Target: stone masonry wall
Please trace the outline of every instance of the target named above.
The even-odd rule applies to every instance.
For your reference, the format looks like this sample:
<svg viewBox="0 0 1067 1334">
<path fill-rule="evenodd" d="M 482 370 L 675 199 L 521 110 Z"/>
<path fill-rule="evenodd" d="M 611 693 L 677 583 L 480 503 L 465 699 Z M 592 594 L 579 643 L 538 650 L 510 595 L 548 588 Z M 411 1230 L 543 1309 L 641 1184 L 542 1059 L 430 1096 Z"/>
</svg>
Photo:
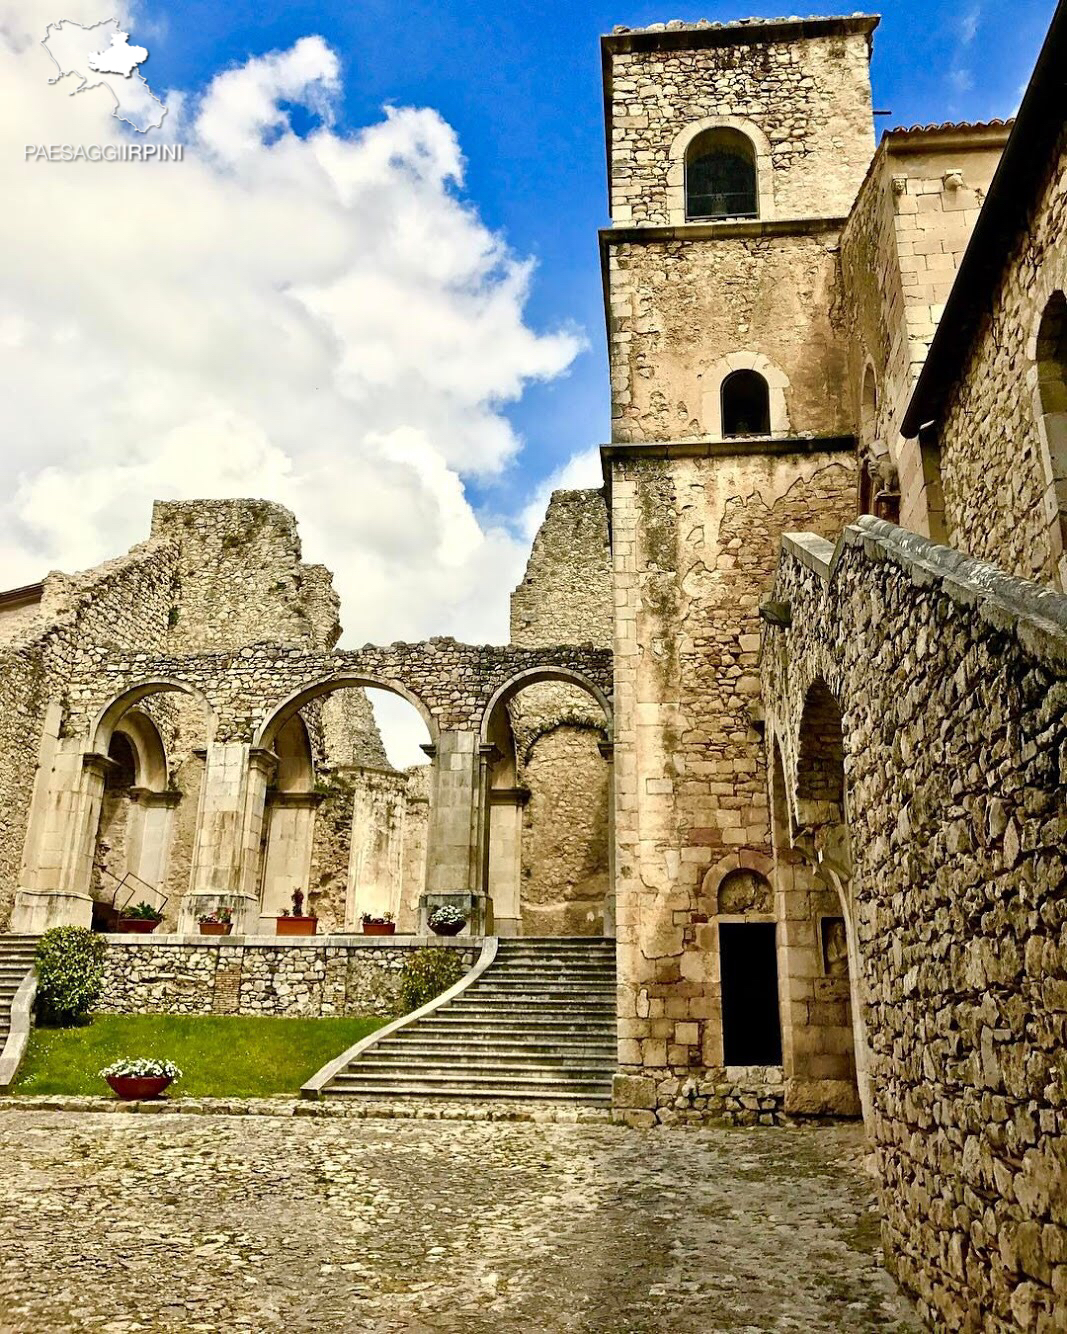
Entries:
<svg viewBox="0 0 1067 1334">
<path fill-rule="evenodd" d="M 724 1083 L 715 915 L 720 880 L 733 869 L 751 869 L 765 875 L 771 861 L 766 769 L 758 723 L 760 625 L 758 608 L 772 582 L 781 532 L 813 518 L 826 532 L 836 532 L 854 513 L 855 463 L 850 453 L 656 461 L 643 458 L 614 464 L 612 495 L 617 595 L 615 783 L 620 1066 L 627 1077 L 621 1095 L 633 1112 L 692 1111 L 686 1082 Z"/>
<path fill-rule="evenodd" d="M 327 940 L 283 941 L 237 938 L 108 939 L 103 989 L 97 1009 L 99 1013 L 231 1014 L 300 1017 L 394 1015 L 404 963 L 421 947 L 456 949 L 466 967 L 474 965 L 480 946 L 438 938 L 334 937 Z"/>
<path fill-rule="evenodd" d="M 830 544 L 806 538 L 783 555 L 773 597 L 791 606 L 791 627 L 764 631 L 763 681 L 768 724 L 781 744 L 794 811 L 798 741 L 805 700 L 814 681 L 824 680 L 843 712 L 846 807 L 853 868 L 850 893 L 860 960 L 859 992 L 869 1047 L 871 1125 L 882 1183 L 886 1260 L 938 1329 L 1058 1329 L 1067 1287 L 1067 910 L 1067 599 L 868 517 L 847 530 L 836 559 Z"/>
<path fill-rule="evenodd" d="M 1038 425 L 1037 374 L 1034 343 L 1043 312 L 1053 292 L 1067 288 L 1067 130 L 1050 156 L 1043 189 L 1039 191 L 1028 224 L 1012 247 L 941 418 L 940 471 L 948 530 L 953 545 L 978 557 L 998 562 L 1012 574 L 1067 586 L 1061 514 L 1067 507 L 1063 484 L 1056 488 L 1048 451 Z"/>
<path fill-rule="evenodd" d="M 768 377 L 775 388 L 784 376 L 785 420 L 777 429 L 772 415 L 772 433 L 851 434 L 854 410 L 846 390 L 847 364 L 837 258 L 839 231 L 829 228 L 802 235 L 688 237 L 668 240 L 613 240 L 609 232 L 610 344 L 614 441 L 633 442 L 716 437 L 721 383 L 730 370 L 748 365 L 766 373 L 765 362 L 731 361 L 737 354 L 757 354 L 779 373 Z"/>
<path fill-rule="evenodd" d="M 665 224 L 671 221 L 668 182 L 671 145 L 681 130 L 708 117 L 743 117 L 757 126 L 770 142 L 774 218 L 845 217 L 873 152 L 869 60 L 868 20 L 849 33 L 839 20 L 833 26 L 812 24 L 807 37 L 794 30 L 780 36 L 781 25 L 748 23 L 744 27 L 668 24 L 661 35 L 649 30 L 632 34 L 620 29 L 607 41 L 610 54 L 609 100 L 612 135 L 610 146 L 611 211 L 615 224 Z"/>
</svg>

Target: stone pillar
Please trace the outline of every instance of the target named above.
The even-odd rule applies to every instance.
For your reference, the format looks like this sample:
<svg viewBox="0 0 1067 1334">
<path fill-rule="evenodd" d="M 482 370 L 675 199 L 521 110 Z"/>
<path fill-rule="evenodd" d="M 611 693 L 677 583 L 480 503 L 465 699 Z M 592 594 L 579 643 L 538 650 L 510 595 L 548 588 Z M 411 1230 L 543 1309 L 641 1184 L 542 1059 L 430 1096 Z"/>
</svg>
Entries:
<svg viewBox="0 0 1067 1334">
<path fill-rule="evenodd" d="M 491 906 L 483 887 L 484 841 L 483 804 L 486 763 L 476 731 L 449 730 L 441 732 L 437 745 L 426 749 L 434 758 L 433 795 L 430 811 L 427 850 L 426 892 L 420 903 L 420 921 L 425 917 L 428 898 L 441 903 L 440 895 L 465 895 L 473 902 L 468 914 L 472 922 L 491 922 Z"/>
<path fill-rule="evenodd" d="M 362 914 L 381 916 L 390 912 L 396 919 L 400 914 L 405 830 L 405 793 L 400 787 L 388 786 L 385 774 L 377 778 L 367 771 L 354 791 L 345 918 L 345 928 L 359 931 Z"/>
<path fill-rule="evenodd" d="M 492 902 L 495 934 L 509 937 L 522 935 L 521 902 L 521 875 L 523 810 L 529 799 L 529 789 L 514 788 L 489 789 L 489 846 L 487 891 Z"/>
<path fill-rule="evenodd" d="M 158 888 L 164 884 L 170 843 L 173 810 L 181 799 L 177 791 L 157 792 L 142 788 L 133 788 L 130 792 L 131 808 L 127 839 L 127 870 L 149 885 Z"/>
<path fill-rule="evenodd" d="M 23 868 L 23 882 L 16 896 L 10 930 L 15 933 L 37 934 L 57 925 L 91 925 L 92 916 L 91 882 L 93 857 L 99 824 L 105 774 L 112 762 L 105 756 L 85 753 L 81 739 L 58 742 L 48 783 L 35 793 L 34 804 L 38 808 L 31 814 L 32 849 L 27 845 Z"/>
<path fill-rule="evenodd" d="M 599 751 L 609 767 L 608 792 L 608 888 L 605 900 L 603 933 L 605 937 L 615 938 L 616 932 L 615 863 L 616 850 L 615 843 L 615 790 L 614 745 L 613 741 L 603 741 L 597 744 Z"/>
<path fill-rule="evenodd" d="M 266 790 L 278 762 L 271 752 L 255 749 L 243 742 L 211 742 L 207 752 L 193 860 L 190 891 L 181 904 L 179 931 L 195 932 L 198 916 L 224 906 L 233 910 L 235 934 L 255 932 L 259 921 L 259 889 Z"/>
<path fill-rule="evenodd" d="M 261 917 L 260 928 L 270 935 L 275 931 L 275 919 L 284 909 L 292 911 L 292 895 L 297 888 L 308 895 L 313 845 L 315 810 L 324 798 L 316 793 L 286 793 L 276 792 L 271 797 L 266 809 L 266 848 L 264 859 L 260 908 Z M 311 907 L 305 896 L 305 912 Z"/>
</svg>

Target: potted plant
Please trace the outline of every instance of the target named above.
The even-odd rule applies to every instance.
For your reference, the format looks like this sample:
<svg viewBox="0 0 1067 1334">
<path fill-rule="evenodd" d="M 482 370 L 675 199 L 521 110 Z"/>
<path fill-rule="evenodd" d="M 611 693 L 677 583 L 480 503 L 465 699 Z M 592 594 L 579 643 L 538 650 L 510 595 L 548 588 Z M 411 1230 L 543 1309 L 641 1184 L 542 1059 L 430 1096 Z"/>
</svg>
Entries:
<svg viewBox="0 0 1067 1334">
<path fill-rule="evenodd" d="M 128 906 L 122 909 L 116 926 L 119 932 L 138 933 L 145 934 L 152 933 L 163 919 L 162 911 L 146 901 L 142 901 L 132 907 Z"/>
<path fill-rule="evenodd" d="M 374 916 L 365 912 L 362 916 L 362 930 L 364 934 L 377 935 L 391 935 L 395 933 L 395 923 L 393 914 L 387 913 L 379 917 Z"/>
<path fill-rule="evenodd" d="M 299 889 L 295 889 L 292 896 L 293 910 L 283 909 L 276 921 L 276 934 L 288 936 L 307 935 L 315 935 L 317 930 L 317 916 L 303 914 L 304 893 Z"/>
<path fill-rule="evenodd" d="M 445 904 L 435 909 L 428 918 L 428 924 L 433 933 L 444 936 L 453 936 L 458 935 L 465 925 L 467 920 L 466 915 L 457 908 L 451 905 Z"/>
<path fill-rule="evenodd" d="M 225 907 L 220 907 L 211 913 L 202 915 L 198 917 L 199 930 L 201 935 L 226 936 L 231 934 L 233 926 L 233 918 L 232 909 Z"/>
<path fill-rule="evenodd" d="M 182 1078 L 182 1072 L 171 1061 L 140 1058 L 120 1060 L 98 1072 L 121 1100 L 143 1100 L 156 1098 L 173 1082 Z"/>
</svg>

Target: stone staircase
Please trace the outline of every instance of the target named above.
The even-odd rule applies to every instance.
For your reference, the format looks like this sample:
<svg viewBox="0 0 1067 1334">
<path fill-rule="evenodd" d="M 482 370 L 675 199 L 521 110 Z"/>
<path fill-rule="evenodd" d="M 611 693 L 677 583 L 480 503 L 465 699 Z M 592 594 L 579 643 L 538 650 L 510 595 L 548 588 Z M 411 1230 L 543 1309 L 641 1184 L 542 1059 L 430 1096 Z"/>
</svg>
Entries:
<svg viewBox="0 0 1067 1334">
<path fill-rule="evenodd" d="M 2 1053 L 10 1031 L 10 1014 L 12 1001 L 19 987 L 33 966 L 38 937 L 32 936 L 0 935 L 0 1055 Z"/>
<path fill-rule="evenodd" d="M 596 938 L 501 939 L 495 960 L 470 987 L 434 1012 L 382 1038 L 336 1074 L 322 1090 L 323 1097 L 435 1097 L 455 1099 L 496 1099 L 610 1105 L 612 1077 L 617 1067 L 616 1034 L 615 941 Z"/>
</svg>

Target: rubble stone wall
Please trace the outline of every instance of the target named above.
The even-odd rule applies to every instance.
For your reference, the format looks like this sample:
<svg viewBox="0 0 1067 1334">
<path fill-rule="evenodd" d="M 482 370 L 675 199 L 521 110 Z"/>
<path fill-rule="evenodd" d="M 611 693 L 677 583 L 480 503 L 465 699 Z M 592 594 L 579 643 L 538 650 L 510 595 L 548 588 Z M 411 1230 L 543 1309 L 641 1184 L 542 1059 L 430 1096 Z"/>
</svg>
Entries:
<svg viewBox="0 0 1067 1334">
<path fill-rule="evenodd" d="M 610 168 L 612 213 L 615 224 L 665 224 L 673 222 L 669 179 L 672 143 L 688 127 L 710 118 L 745 118 L 769 141 L 773 218 L 845 216 L 873 153 L 868 35 L 866 22 L 850 33 L 845 20 L 820 33 L 776 35 L 773 23 L 755 41 L 751 27 L 737 31 L 681 30 L 611 37 L 609 111 L 611 118 Z"/>
<path fill-rule="evenodd" d="M 457 949 L 466 967 L 473 967 L 479 947 L 442 938 L 336 937 L 289 941 L 237 938 L 108 939 L 103 989 L 97 1012 L 129 1014 L 230 1014 L 299 1017 L 394 1015 L 404 963 L 420 948 Z"/>
<path fill-rule="evenodd" d="M 836 556 L 830 543 L 806 536 L 787 539 L 773 597 L 790 605 L 791 626 L 764 630 L 763 685 L 768 731 L 780 743 L 795 833 L 799 737 L 805 700 L 814 681 L 824 681 L 842 710 L 846 809 L 852 864 L 850 896 L 860 963 L 859 994 L 869 1049 L 871 1124 L 882 1182 L 886 1259 L 936 1328 L 1056 1328 L 1067 1279 L 1067 905 L 1067 598 L 869 517 L 848 528 Z"/>
<path fill-rule="evenodd" d="M 1037 389 L 1036 337 L 1043 313 L 1052 295 L 1067 288 L 1067 130 L 1056 152 L 1049 155 L 1045 180 L 1026 226 L 1006 257 L 1001 274 L 941 416 L 940 477 L 951 545 L 1001 565 L 1013 574 L 1067 586 L 1062 516 L 1067 510 L 1067 487 L 1057 473 L 1067 468 L 1060 442 L 1058 470 L 1041 426 Z"/>
<path fill-rule="evenodd" d="M 854 513 L 855 468 L 852 453 L 660 460 L 642 457 L 613 465 L 613 516 L 617 595 L 615 781 L 615 813 L 620 1068 L 641 1083 L 642 1112 L 693 1111 L 688 1084 L 724 1084 L 716 897 L 723 877 L 740 868 L 768 875 L 771 853 L 766 768 L 758 723 L 760 627 L 758 609 L 774 576 L 781 533 L 814 517 L 824 532 L 838 532 Z M 637 1096 L 631 1083 L 627 1095 L 631 1109 Z"/>
<path fill-rule="evenodd" d="M 779 436 L 802 432 L 827 435 L 852 434 L 853 406 L 846 391 L 847 359 L 837 250 L 840 230 L 827 227 L 798 234 L 730 235 L 728 229 L 703 237 L 608 239 L 613 440 L 624 442 L 719 438 L 721 381 L 734 369 L 752 368 L 764 375 L 771 387 L 771 434 Z"/>
</svg>

